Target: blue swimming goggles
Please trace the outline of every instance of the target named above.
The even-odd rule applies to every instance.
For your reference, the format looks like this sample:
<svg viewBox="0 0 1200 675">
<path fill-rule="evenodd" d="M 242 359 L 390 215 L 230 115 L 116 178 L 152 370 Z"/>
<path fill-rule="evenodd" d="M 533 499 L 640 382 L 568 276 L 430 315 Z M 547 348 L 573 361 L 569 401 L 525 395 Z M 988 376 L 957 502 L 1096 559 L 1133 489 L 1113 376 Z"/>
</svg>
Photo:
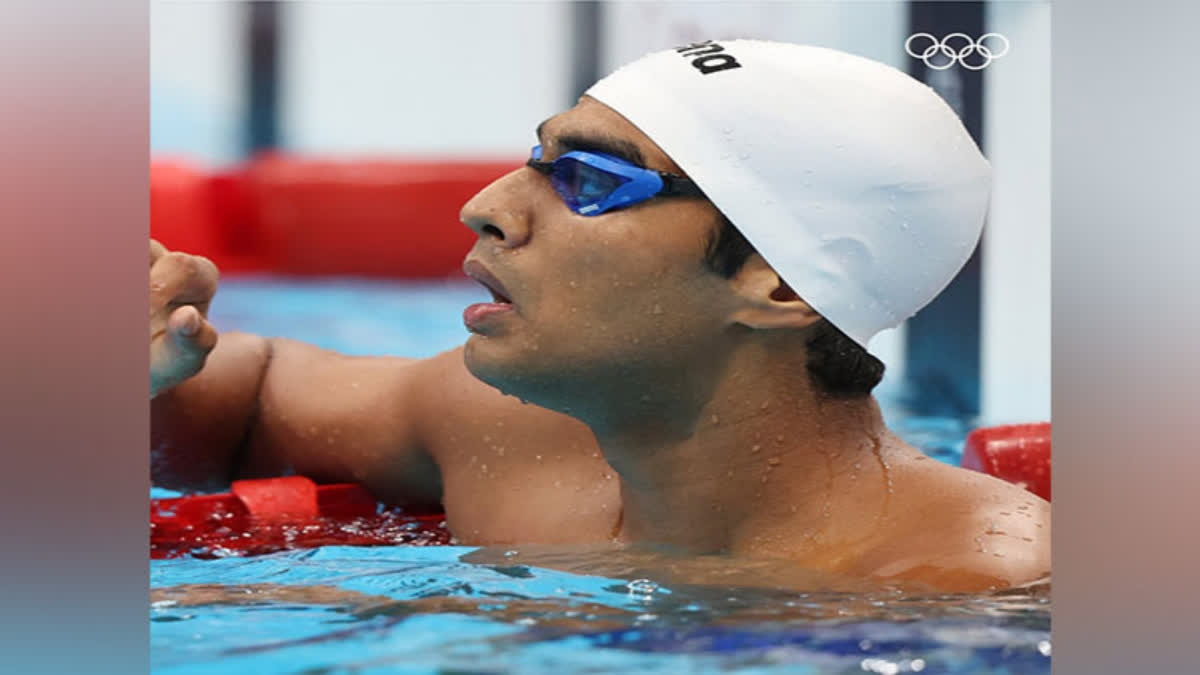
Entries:
<svg viewBox="0 0 1200 675">
<path fill-rule="evenodd" d="M 554 189 L 573 212 L 586 216 L 596 216 L 611 210 L 630 206 L 658 196 L 704 197 L 702 191 L 689 178 L 639 167 L 623 159 L 609 155 L 584 151 L 567 152 L 552 162 L 542 162 L 542 145 L 533 146 L 531 156 L 526 165 L 548 176 Z"/>
</svg>

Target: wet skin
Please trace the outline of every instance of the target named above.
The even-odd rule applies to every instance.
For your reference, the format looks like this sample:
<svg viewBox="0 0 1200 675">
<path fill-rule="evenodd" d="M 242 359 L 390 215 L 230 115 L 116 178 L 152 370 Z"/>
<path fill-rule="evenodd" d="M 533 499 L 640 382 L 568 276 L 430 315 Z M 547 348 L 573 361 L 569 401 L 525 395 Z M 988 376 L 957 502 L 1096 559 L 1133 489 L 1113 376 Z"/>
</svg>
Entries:
<svg viewBox="0 0 1200 675">
<path fill-rule="evenodd" d="M 659 199 L 590 219 L 570 212 L 540 173 L 521 167 L 483 190 L 464 207 L 461 219 L 479 235 L 464 268 L 507 300 L 466 314 L 472 334 L 464 347 L 427 360 L 345 357 L 289 340 L 213 332 L 205 320 L 191 338 L 182 330 L 206 309 L 216 285 L 215 272 L 193 257 L 152 250 L 152 334 L 152 380 L 164 391 L 152 400 L 152 467 L 157 485 L 220 487 L 231 477 L 269 476 L 292 470 L 320 481 L 357 480 L 391 503 L 445 508 L 450 529 L 463 543 L 504 545 L 654 542 L 681 551 L 778 558 L 831 574 L 927 584 L 949 590 L 980 590 L 1026 583 L 1049 573 L 1049 504 L 1016 486 L 927 459 L 887 431 L 873 399 L 833 400 L 814 388 L 805 371 L 802 332 L 819 317 L 755 255 L 733 279 L 720 278 L 703 264 L 703 251 L 718 212 L 702 199 Z M 548 160 L 582 143 L 623 142 L 637 151 L 647 168 L 682 173 L 657 146 L 613 110 L 585 97 L 577 107 L 544 123 L 540 137 Z M 195 355 L 218 343 L 196 375 Z"/>
</svg>

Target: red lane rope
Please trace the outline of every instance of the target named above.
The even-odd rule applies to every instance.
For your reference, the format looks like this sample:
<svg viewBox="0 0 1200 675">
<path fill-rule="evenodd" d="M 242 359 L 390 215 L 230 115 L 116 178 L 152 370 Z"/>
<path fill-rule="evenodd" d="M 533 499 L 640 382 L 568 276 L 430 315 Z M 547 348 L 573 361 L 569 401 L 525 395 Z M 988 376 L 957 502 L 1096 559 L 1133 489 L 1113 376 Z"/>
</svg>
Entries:
<svg viewBox="0 0 1200 675">
<path fill-rule="evenodd" d="M 1043 423 L 1011 425 L 982 428 L 973 431 L 967 436 L 962 459 L 962 466 L 982 472 L 1022 486 L 1046 500 L 1051 500 L 1051 423 Z"/>
<path fill-rule="evenodd" d="M 376 501 L 364 487 L 354 484 L 316 485 L 306 477 L 293 476 L 259 480 L 235 481 L 229 493 L 150 500 L 150 558 L 157 559 L 186 556 L 205 558 L 261 554 L 283 550 L 333 545 L 437 545 L 449 543 L 451 538 L 442 514 L 407 514 L 379 509 Z"/>
</svg>

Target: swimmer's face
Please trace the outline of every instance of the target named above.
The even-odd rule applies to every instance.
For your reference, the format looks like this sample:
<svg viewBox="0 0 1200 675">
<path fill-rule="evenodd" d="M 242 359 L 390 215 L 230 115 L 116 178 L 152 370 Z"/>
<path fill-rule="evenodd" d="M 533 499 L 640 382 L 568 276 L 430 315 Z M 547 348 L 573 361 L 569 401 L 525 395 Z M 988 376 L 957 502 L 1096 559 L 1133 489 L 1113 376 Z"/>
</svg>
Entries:
<svg viewBox="0 0 1200 675">
<path fill-rule="evenodd" d="M 719 212 L 703 198 L 659 197 L 631 207 L 588 217 L 572 212 L 553 189 L 547 177 L 530 168 L 521 168 L 492 183 L 464 205 L 460 218 L 479 235 L 466 263 L 467 273 L 481 279 L 512 302 L 469 308 L 464 318 L 472 334 L 466 345 L 466 364 L 474 375 L 504 391 L 547 405 L 546 396 L 569 396 L 579 388 L 659 377 L 709 357 L 727 326 L 730 303 L 729 281 L 715 274 L 704 264 L 705 247 L 718 222 Z M 545 162 L 571 150 L 591 150 L 622 156 L 645 168 L 682 175 L 680 168 L 644 134 L 608 106 L 586 97 L 573 109 L 547 120 L 539 130 Z"/>
</svg>

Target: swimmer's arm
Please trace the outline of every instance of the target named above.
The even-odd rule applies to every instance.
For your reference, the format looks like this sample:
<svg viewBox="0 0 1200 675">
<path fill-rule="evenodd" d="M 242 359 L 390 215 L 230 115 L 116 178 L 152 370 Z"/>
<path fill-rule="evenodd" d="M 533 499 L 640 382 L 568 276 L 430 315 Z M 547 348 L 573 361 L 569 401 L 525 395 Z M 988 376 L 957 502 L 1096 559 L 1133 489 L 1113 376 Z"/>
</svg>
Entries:
<svg viewBox="0 0 1200 675">
<path fill-rule="evenodd" d="M 418 440 L 412 394 L 421 362 L 402 358 L 345 356 L 296 341 L 225 332 L 200 373 L 152 400 L 152 472 L 155 485 L 178 489 L 222 489 L 232 479 L 297 474 L 322 482 L 362 482 L 380 498 L 394 503 L 430 505 L 440 500 L 440 481 L 436 467 Z"/>
<path fill-rule="evenodd" d="M 213 491 L 228 487 L 257 410 L 257 398 L 264 374 L 271 359 L 272 344 L 262 337 L 240 333 L 223 333 L 199 373 L 152 398 L 150 402 L 151 422 L 150 464 L 152 484 L 170 489 Z"/>
</svg>

